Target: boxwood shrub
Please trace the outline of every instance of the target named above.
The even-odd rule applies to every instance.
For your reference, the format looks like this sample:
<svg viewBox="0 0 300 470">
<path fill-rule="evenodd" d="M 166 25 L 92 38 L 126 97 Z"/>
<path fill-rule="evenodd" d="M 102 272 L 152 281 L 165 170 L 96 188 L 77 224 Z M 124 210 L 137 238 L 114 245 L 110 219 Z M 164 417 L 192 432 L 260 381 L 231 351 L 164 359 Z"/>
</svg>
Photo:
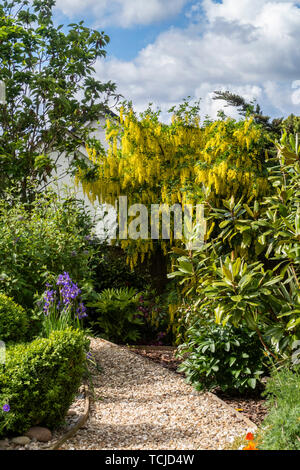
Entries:
<svg viewBox="0 0 300 470">
<path fill-rule="evenodd" d="M 74 398 L 80 384 L 85 369 L 86 353 L 89 343 L 82 331 L 69 328 L 62 331 L 55 331 L 47 338 L 39 338 L 30 343 L 11 345 L 7 348 L 6 361 L 5 365 L 0 365 L 0 436 L 19 435 L 27 431 L 31 426 L 42 425 L 52 429 L 63 422 L 66 413 Z M 4 412 L 2 407 L 7 404 L 10 408 L 9 412 Z"/>
<path fill-rule="evenodd" d="M 19 305 L 14 302 L 12 298 L 8 297 L 4 294 L 0 292 L 0 340 L 6 342 L 17 342 L 24 341 L 26 338 L 29 326 L 29 320 L 27 314 L 23 308 Z"/>
</svg>

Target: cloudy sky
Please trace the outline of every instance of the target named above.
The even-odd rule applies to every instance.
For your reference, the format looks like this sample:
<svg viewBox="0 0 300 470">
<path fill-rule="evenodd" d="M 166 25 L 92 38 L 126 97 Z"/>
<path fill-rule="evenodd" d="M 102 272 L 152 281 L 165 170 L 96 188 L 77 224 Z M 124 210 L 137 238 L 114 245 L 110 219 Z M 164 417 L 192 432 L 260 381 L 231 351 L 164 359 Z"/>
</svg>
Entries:
<svg viewBox="0 0 300 470">
<path fill-rule="evenodd" d="M 250 99 L 256 98 L 266 113 L 274 117 L 286 116 L 291 113 L 300 114 L 300 1 L 289 0 L 132 0 L 58 0 L 55 12 L 57 23 L 83 19 L 88 26 L 103 30 L 110 36 L 111 42 L 107 49 L 107 58 L 98 62 L 96 68 L 99 79 L 114 81 L 126 99 L 132 100 L 137 110 L 142 111 L 150 101 L 166 110 L 188 96 L 197 99 L 202 98 L 201 114 L 215 117 L 218 110 L 222 108 L 222 102 L 210 99 L 214 90 L 229 90 Z M 232 114 L 231 110 L 227 110 L 227 114 Z"/>
</svg>

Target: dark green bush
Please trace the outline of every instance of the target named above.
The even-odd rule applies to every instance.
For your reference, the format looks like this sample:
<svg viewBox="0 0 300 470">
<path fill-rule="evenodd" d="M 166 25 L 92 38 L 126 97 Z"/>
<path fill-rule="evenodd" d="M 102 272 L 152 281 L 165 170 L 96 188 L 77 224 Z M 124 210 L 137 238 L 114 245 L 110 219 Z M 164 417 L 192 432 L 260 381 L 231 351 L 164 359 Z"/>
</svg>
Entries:
<svg viewBox="0 0 300 470">
<path fill-rule="evenodd" d="M 42 425 L 53 428 L 60 424 L 73 400 L 80 384 L 85 369 L 86 353 L 88 346 L 88 341 L 82 331 L 69 328 L 65 330 L 53 332 L 48 339 L 43 338 L 35 340 L 31 343 L 8 346 L 5 365 L 0 365 L 0 437 L 13 434 L 21 434 L 27 431 L 32 425 Z M 9 405 L 11 411 L 4 413 L 2 409 L 5 404 Z"/>
<path fill-rule="evenodd" d="M 6 342 L 18 342 L 26 340 L 27 333 L 29 326 L 29 322 L 27 314 L 24 309 L 13 301 L 14 300 L 1 293 L 0 294 L 0 340 Z"/>
<path fill-rule="evenodd" d="M 256 333 L 243 326 L 243 327 L 236 328 L 229 325 L 224 326 L 216 324 L 214 320 L 210 319 L 201 319 L 188 329 L 187 334 L 187 342 L 179 347 L 179 355 L 185 358 L 179 369 L 186 374 L 188 382 L 193 384 L 197 390 L 211 390 L 219 388 L 223 391 L 245 392 L 247 390 L 252 390 L 259 386 L 260 379 L 265 369 L 264 362 L 265 357 L 263 353 L 262 348 Z"/>
<path fill-rule="evenodd" d="M 259 448 L 263 450 L 300 450 L 300 367 L 295 371 L 284 369 L 279 372 L 274 372 L 271 379 L 267 382 L 265 394 L 268 396 L 267 404 L 269 409 L 269 412 L 261 427 L 261 436 Z"/>
</svg>

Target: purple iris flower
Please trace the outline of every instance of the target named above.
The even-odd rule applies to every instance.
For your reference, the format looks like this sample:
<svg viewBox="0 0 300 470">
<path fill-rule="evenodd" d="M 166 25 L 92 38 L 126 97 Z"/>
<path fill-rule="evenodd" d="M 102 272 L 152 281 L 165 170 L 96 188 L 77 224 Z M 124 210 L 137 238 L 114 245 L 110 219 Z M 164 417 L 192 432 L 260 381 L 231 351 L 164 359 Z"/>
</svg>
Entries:
<svg viewBox="0 0 300 470">
<path fill-rule="evenodd" d="M 63 304 L 67 306 L 81 294 L 81 290 L 78 287 L 71 279 L 69 273 L 65 272 L 63 274 L 58 276 L 57 285 L 59 286 L 60 292 L 62 298 Z"/>
<path fill-rule="evenodd" d="M 88 316 L 86 312 L 86 308 L 83 303 L 82 301 L 79 305 L 79 306 L 76 311 L 76 317 L 80 320 L 84 318 L 87 318 Z"/>
<path fill-rule="evenodd" d="M 50 291 L 49 289 L 45 292 L 44 297 L 44 308 L 43 308 L 45 315 L 48 315 L 50 306 L 54 302 L 56 294 L 54 290 L 51 289 Z"/>
</svg>

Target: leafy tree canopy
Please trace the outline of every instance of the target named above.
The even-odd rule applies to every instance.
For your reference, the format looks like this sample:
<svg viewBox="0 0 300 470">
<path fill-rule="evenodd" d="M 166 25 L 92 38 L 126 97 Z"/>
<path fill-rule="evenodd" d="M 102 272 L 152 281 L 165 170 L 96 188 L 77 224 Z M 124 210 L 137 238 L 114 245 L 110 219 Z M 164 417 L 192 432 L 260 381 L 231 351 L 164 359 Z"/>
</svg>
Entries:
<svg viewBox="0 0 300 470">
<path fill-rule="evenodd" d="M 7 103 L 0 106 L 0 166 L 1 170 L 0 187 L 0 194 L 9 186 L 17 186 L 17 190 L 25 200 L 30 196 L 32 183 L 36 182 L 41 186 L 48 181 L 55 164 L 49 157 L 49 152 L 56 152 L 57 159 L 64 153 L 67 158 L 74 155 L 79 145 L 88 141 L 90 130 L 86 126 L 86 122 L 96 120 L 107 108 L 108 100 L 112 97 L 117 99 L 115 83 L 103 83 L 95 79 L 93 67 L 97 59 L 105 57 L 106 53 L 104 49 L 110 38 L 104 33 L 84 27 L 83 20 L 77 24 L 70 24 L 66 29 L 62 25 L 55 27 L 53 20 L 54 0 L 4 0 L 0 6 L 0 79 L 5 82 Z"/>
</svg>

